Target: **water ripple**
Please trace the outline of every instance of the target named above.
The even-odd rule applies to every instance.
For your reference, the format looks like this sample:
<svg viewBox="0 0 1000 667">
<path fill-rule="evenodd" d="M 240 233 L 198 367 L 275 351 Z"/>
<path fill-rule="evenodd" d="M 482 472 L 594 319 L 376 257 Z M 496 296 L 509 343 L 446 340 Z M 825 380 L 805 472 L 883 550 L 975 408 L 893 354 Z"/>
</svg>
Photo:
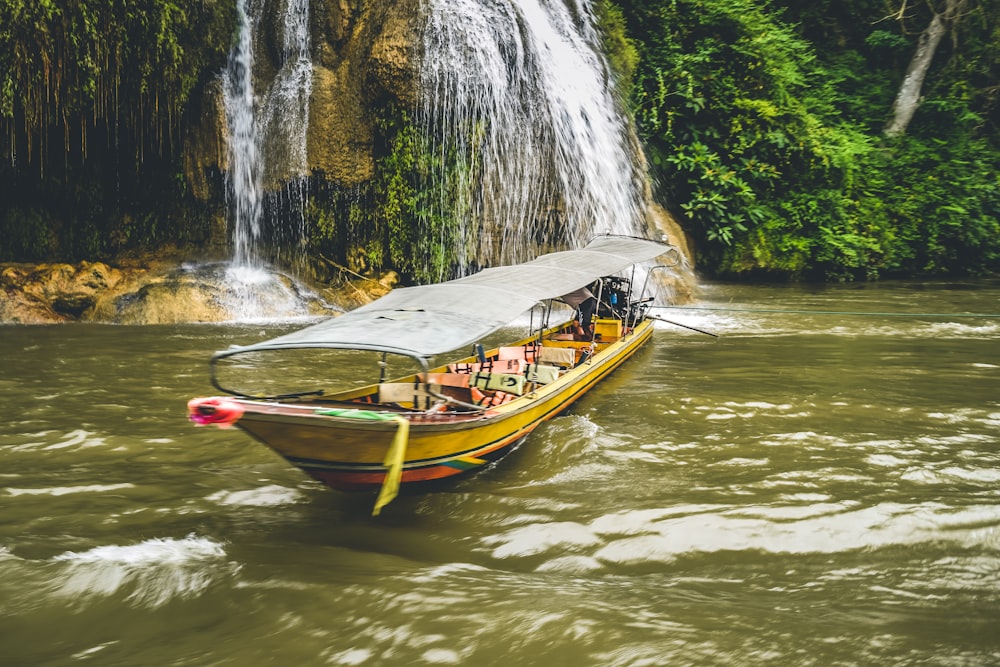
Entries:
<svg viewBox="0 0 1000 667">
<path fill-rule="evenodd" d="M 493 558 L 503 561 L 539 561 L 537 571 L 591 572 L 601 568 L 610 569 L 673 563 L 679 558 L 708 553 L 834 554 L 860 550 L 949 541 L 967 548 L 996 548 L 1000 527 L 1000 506 L 971 507 L 958 511 L 939 503 L 906 504 L 886 503 L 865 507 L 855 500 L 836 503 L 778 506 L 695 506 L 620 512 L 598 517 L 588 525 L 572 522 L 544 522 L 520 527 L 483 539 Z"/>
</svg>

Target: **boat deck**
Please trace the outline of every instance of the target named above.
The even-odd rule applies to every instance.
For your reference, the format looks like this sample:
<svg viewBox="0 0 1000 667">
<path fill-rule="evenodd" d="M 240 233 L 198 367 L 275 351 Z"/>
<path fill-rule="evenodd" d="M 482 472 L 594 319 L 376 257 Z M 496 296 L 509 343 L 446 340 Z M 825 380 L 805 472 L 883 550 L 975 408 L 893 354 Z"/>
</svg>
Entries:
<svg viewBox="0 0 1000 667">
<path fill-rule="evenodd" d="M 317 397 L 308 401 L 309 407 L 328 406 L 332 409 L 357 409 L 361 406 L 369 406 L 373 410 L 398 413 L 416 422 L 452 421 L 461 416 L 470 421 L 480 418 L 484 411 L 510 402 L 558 379 L 563 373 L 586 362 L 598 353 L 620 339 L 625 332 L 620 321 L 611 319 L 596 319 L 592 335 L 582 335 L 569 323 L 551 329 L 542 335 L 490 350 L 417 374 L 326 397 Z M 288 405 L 283 407 L 294 413 L 295 406 Z"/>
</svg>

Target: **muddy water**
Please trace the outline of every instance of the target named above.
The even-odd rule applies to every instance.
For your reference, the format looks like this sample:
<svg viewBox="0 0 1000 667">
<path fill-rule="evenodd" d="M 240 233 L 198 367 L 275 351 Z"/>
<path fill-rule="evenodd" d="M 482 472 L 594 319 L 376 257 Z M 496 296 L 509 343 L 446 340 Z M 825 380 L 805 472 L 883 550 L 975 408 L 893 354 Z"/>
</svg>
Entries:
<svg viewBox="0 0 1000 667">
<path fill-rule="evenodd" d="M 0 396 L 6 417 L 0 428 L 0 665 L 18 665 L 585 665 L 924 664 L 1000 664 L 1000 319 L 745 312 L 741 309 L 993 314 L 1000 311 L 1000 283 L 979 283 L 818 288 L 705 286 L 698 305 L 741 310 L 668 311 L 663 316 L 723 334 L 718 340 L 664 324 L 644 350 L 567 414 L 548 423 L 497 467 L 436 492 L 397 500 L 377 519 L 369 516 L 371 499 L 325 491 L 236 430 L 197 429 L 184 420 L 186 399 L 211 392 L 204 363 L 211 351 L 288 330 L 292 323 L 163 327 L 0 327 Z"/>
</svg>

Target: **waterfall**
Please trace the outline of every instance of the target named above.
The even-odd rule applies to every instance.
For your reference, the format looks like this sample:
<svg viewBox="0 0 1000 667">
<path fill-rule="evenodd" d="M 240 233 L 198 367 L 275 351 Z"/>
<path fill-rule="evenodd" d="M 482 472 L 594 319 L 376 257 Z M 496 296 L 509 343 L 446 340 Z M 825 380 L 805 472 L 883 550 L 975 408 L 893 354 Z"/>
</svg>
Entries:
<svg viewBox="0 0 1000 667">
<path fill-rule="evenodd" d="M 309 101 L 312 90 L 312 64 L 310 51 L 309 14 L 309 0 L 287 0 L 281 28 L 282 39 L 279 68 L 265 98 L 262 114 L 261 134 L 265 141 L 270 176 L 269 180 L 304 180 L 308 175 L 306 144 L 309 118 Z"/>
<path fill-rule="evenodd" d="M 639 234 L 643 210 L 642 183 L 624 114 L 613 91 L 613 79 L 602 51 L 590 0 L 430 0 L 426 16 L 422 81 L 423 128 L 443 166 L 457 159 L 457 168 L 438 167 L 427 186 L 440 193 L 437 214 L 457 218 L 460 230 L 456 251 L 463 269 L 475 262 L 517 262 L 535 255 L 539 243 L 579 245 L 596 232 Z"/>
<path fill-rule="evenodd" d="M 310 57 L 309 0 L 285 0 L 280 32 L 281 43 L 274 77 L 259 98 L 254 89 L 254 48 L 260 41 L 258 30 L 265 3 L 261 0 L 237 0 L 238 33 L 223 76 L 223 94 L 229 133 L 227 192 L 229 198 L 234 267 L 262 268 L 269 249 L 265 247 L 264 216 L 267 211 L 279 211 L 293 220 L 269 220 L 269 234 L 286 246 L 289 237 L 301 240 L 304 234 L 302 213 L 305 204 L 308 169 L 306 149 L 312 79 L 312 65 Z"/>
<path fill-rule="evenodd" d="M 268 314 L 276 308 L 274 292 L 286 289 L 266 268 L 268 262 L 304 242 L 308 168 L 306 147 L 312 79 L 308 0 L 283 0 L 283 20 L 278 28 L 281 41 L 274 77 L 259 96 L 255 89 L 255 47 L 261 43 L 260 26 L 266 0 L 237 0 L 237 36 L 222 76 L 223 95 L 228 131 L 227 196 L 233 255 L 227 275 L 235 301 L 231 307 L 238 319 L 254 319 Z M 289 307 L 293 307 L 295 296 L 288 292 Z"/>
<path fill-rule="evenodd" d="M 260 156 L 259 128 L 254 107 L 253 68 L 253 45 L 254 21 L 248 11 L 247 0 L 237 0 L 237 38 L 229 57 L 222 81 L 227 124 L 229 129 L 227 187 L 233 251 L 233 265 L 240 267 L 257 267 L 260 262 L 258 248 L 262 202 L 262 164 Z"/>
</svg>

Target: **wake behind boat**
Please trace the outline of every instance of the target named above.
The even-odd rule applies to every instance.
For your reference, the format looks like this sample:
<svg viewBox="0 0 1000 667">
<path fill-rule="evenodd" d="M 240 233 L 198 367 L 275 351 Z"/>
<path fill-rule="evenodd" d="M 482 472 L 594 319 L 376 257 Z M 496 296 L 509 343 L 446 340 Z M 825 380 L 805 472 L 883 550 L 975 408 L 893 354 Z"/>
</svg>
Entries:
<svg viewBox="0 0 1000 667">
<path fill-rule="evenodd" d="M 630 357 L 652 335 L 645 281 L 636 299 L 632 293 L 636 265 L 672 251 L 672 247 L 646 239 L 602 235 L 580 250 L 550 253 L 523 264 L 488 269 L 471 276 L 439 284 L 402 288 L 351 312 L 270 340 L 216 352 L 211 359 L 213 385 L 229 396 L 192 399 L 187 406 L 194 423 L 239 427 L 321 482 L 340 490 L 379 490 L 374 515 L 397 495 L 399 486 L 438 480 L 478 469 L 508 453 L 542 422 L 560 413 Z M 329 369 L 310 365 L 312 388 L 274 396 L 224 387 L 219 380 L 219 363 L 239 365 L 255 374 L 265 353 L 295 350 L 364 352 L 377 356 L 379 376 L 359 387 L 329 391 L 324 380 Z M 532 318 L 527 337 L 486 348 L 483 340 L 529 311 Z M 416 372 L 386 380 L 388 355 L 411 359 Z M 555 301 L 577 306 L 575 319 L 551 326 Z M 472 346 L 472 354 L 432 367 L 433 357 Z M 615 275 L 631 268 L 630 277 Z"/>
</svg>

